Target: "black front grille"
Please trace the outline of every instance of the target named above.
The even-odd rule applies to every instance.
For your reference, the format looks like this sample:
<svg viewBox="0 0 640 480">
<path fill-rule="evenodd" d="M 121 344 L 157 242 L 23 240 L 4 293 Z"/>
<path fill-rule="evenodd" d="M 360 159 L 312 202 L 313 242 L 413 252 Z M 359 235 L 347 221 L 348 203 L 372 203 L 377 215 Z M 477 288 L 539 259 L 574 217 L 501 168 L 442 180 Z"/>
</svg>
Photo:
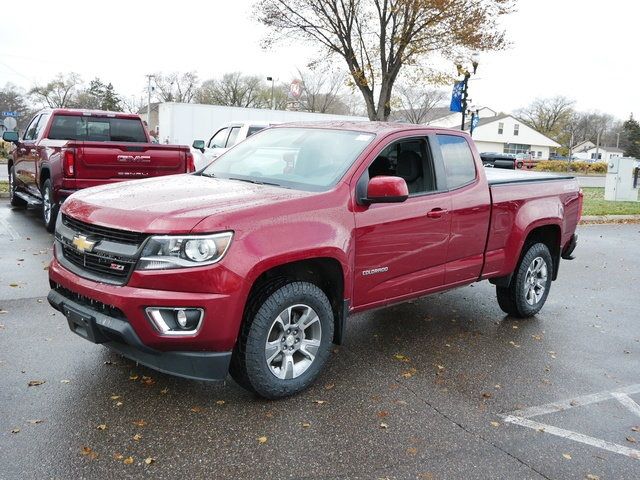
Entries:
<svg viewBox="0 0 640 480">
<path fill-rule="evenodd" d="M 77 303 L 90 309 L 111 317 L 117 318 L 123 320 L 127 320 L 123 312 L 118 308 L 87 297 L 72 291 L 54 282 L 51 283 L 51 288 L 65 297 Z"/>
<path fill-rule="evenodd" d="M 66 244 L 62 244 L 64 258 L 74 265 L 82 269 L 96 274 L 101 277 L 105 277 L 122 282 L 125 282 L 135 265 L 135 260 L 127 259 L 116 257 L 105 257 L 107 256 L 79 252 L 75 247 Z"/>
<path fill-rule="evenodd" d="M 76 232 L 87 236 L 96 237 L 102 240 L 107 240 L 116 242 L 140 245 L 146 237 L 144 233 L 137 232 L 114 229 L 86 223 L 80 221 L 66 215 L 62 215 L 62 223 L 69 228 Z"/>
</svg>

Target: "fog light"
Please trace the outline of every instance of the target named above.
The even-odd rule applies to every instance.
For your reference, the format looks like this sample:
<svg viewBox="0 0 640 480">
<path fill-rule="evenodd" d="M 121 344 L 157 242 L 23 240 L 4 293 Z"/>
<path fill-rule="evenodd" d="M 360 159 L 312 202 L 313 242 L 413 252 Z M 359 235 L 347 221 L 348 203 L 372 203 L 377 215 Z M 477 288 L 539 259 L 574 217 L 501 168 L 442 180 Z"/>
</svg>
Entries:
<svg viewBox="0 0 640 480">
<path fill-rule="evenodd" d="M 184 310 L 181 309 L 176 312 L 176 317 L 177 321 L 180 326 L 180 327 L 185 328 L 187 327 L 187 316 Z"/>
<path fill-rule="evenodd" d="M 183 308 L 161 307 L 148 307 L 146 310 L 147 316 L 155 329 L 162 335 L 193 335 L 199 330 L 204 316 L 204 310 L 199 308 Z"/>
</svg>

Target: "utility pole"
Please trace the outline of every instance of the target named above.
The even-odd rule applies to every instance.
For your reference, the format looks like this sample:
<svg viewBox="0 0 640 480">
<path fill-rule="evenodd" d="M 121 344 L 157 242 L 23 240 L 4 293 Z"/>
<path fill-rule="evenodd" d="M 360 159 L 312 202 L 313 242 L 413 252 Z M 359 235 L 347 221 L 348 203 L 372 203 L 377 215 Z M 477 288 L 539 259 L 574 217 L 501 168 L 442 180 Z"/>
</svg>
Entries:
<svg viewBox="0 0 640 480">
<path fill-rule="evenodd" d="M 596 150 L 595 155 L 595 159 L 593 159 L 597 162 L 599 160 L 599 156 L 600 138 L 600 131 L 597 132 Z"/>
<path fill-rule="evenodd" d="M 151 94 L 152 90 L 151 81 L 153 77 L 154 79 L 154 75 L 150 74 L 146 75 L 146 76 L 148 80 L 148 94 L 147 115 L 147 122 L 149 129 L 151 120 L 150 116 L 151 112 Z"/>
<path fill-rule="evenodd" d="M 619 149 L 620 137 L 620 132 L 618 132 L 616 133 L 617 139 L 616 144 L 616 148 Z"/>
</svg>

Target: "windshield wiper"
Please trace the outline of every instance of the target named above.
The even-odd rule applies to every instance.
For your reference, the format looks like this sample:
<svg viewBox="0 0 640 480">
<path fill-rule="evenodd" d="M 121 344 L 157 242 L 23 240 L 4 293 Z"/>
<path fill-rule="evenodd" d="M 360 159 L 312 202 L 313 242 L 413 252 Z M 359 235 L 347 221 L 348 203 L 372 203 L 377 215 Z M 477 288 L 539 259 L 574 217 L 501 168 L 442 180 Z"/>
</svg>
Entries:
<svg viewBox="0 0 640 480">
<path fill-rule="evenodd" d="M 199 175 L 211 178 L 215 178 L 215 175 L 212 173 L 205 173 L 203 172 Z"/>
<path fill-rule="evenodd" d="M 255 180 L 250 179 L 233 177 L 230 177 L 227 179 L 232 180 L 241 181 L 254 184 L 261 185 L 269 185 L 274 186 L 281 187 L 281 185 L 276 183 L 267 182 Z"/>
</svg>

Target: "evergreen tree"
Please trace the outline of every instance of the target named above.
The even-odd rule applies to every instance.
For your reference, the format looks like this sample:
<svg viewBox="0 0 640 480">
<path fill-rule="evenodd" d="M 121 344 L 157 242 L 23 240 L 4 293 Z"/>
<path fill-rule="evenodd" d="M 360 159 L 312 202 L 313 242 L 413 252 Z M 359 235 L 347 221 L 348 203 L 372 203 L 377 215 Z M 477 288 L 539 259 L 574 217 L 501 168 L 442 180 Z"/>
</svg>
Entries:
<svg viewBox="0 0 640 480">
<path fill-rule="evenodd" d="M 109 111 L 121 111 L 120 99 L 115 92 L 113 85 L 110 83 L 104 87 L 103 92 L 101 105 L 101 109 Z"/>
<path fill-rule="evenodd" d="M 633 157 L 640 160 L 640 124 L 632 116 L 623 124 L 624 138 L 624 155 L 628 157 Z"/>
</svg>

